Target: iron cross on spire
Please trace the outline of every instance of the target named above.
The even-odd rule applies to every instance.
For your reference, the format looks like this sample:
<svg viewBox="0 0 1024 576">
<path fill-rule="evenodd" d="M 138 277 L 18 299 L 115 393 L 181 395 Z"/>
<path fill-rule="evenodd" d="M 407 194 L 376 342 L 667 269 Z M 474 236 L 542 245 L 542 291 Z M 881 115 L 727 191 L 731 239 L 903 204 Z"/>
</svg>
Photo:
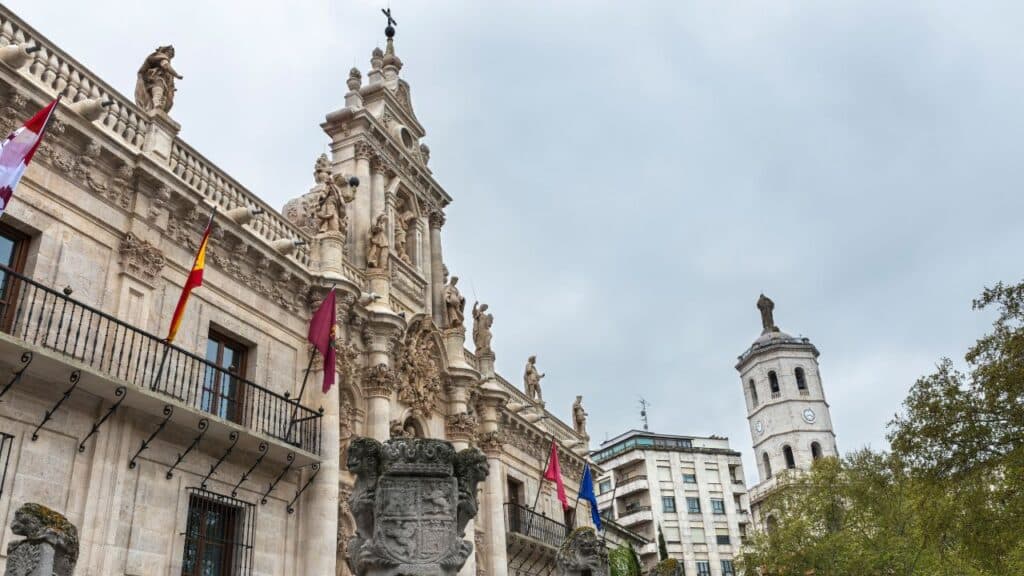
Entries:
<svg viewBox="0 0 1024 576">
<path fill-rule="evenodd" d="M 382 13 L 386 16 L 387 20 L 387 25 L 392 26 L 397 24 L 397 21 L 393 19 L 390 7 L 386 9 L 382 9 Z"/>
</svg>

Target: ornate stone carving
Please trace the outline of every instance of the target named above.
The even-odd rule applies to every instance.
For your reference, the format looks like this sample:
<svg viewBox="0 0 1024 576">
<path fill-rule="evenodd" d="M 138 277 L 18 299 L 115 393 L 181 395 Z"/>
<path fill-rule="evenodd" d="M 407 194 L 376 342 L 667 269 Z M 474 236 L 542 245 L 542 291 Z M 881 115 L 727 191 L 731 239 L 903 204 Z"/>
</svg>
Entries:
<svg viewBox="0 0 1024 576">
<path fill-rule="evenodd" d="M 171 192 L 169 187 L 162 183 L 154 192 L 152 201 L 147 216 L 148 220 L 152 222 L 155 221 L 166 206 L 171 197 Z"/>
<path fill-rule="evenodd" d="M 491 345 L 492 334 L 491 329 L 493 322 L 493 315 L 485 312 L 488 310 L 488 305 L 475 302 L 472 311 L 474 322 L 472 335 L 475 347 L 475 354 L 479 355 L 483 353 L 492 352 Z"/>
<path fill-rule="evenodd" d="M 404 422 L 399 419 L 392 419 L 389 424 L 389 437 L 393 439 L 402 438 L 415 438 L 417 435 L 415 429 L 410 422 Z"/>
<path fill-rule="evenodd" d="M 356 159 L 363 159 L 368 160 L 375 155 L 375 151 L 372 145 L 367 142 L 362 141 L 355 143 L 355 149 L 354 151 Z"/>
<path fill-rule="evenodd" d="M 458 290 L 457 285 L 459 278 L 453 275 L 444 288 L 443 297 L 446 314 L 447 328 L 458 328 L 464 326 L 464 317 L 465 299 Z"/>
<path fill-rule="evenodd" d="M 116 174 L 112 180 L 109 188 L 106 193 L 106 197 L 115 204 L 126 210 L 130 209 L 132 200 L 135 169 L 129 164 L 122 164 L 118 169 Z"/>
<path fill-rule="evenodd" d="M 410 326 L 400 352 L 398 362 L 399 380 L 398 399 L 409 405 L 413 413 L 418 416 L 425 416 L 432 413 L 441 397 L 442 392 L 441 379 L 441 366 L 437 332 L 430 320 L 423 318 Z"/>
<path fill-rule="evenodd" d="M 479 435 L 477 440 L 477 444 L 481 450 L 488 454 L 495 454 L 500 452 L 503 444 L 500 432 L 496 431 L 486 432 Z"/>
<path fill-rule="evenodd" d="M 330 173 L 329 161 L 326 154 L 321 154 L 317 159 L 314 170 L 314 179 L 319 192 L 316 213 L 319 233 L 339 233 L 343 237 L 347 236 L 348 224 L 347 205 L 355 199 L 355 189 L 344 182 L 339 184 L 340 176 L 336 177 Z"/>
<path fill-rule="evenodd" d="M 415 214 L 408 205 L 408 201 L 404 198 L 399 198 L 398 202 L 395 209 L 395 247 L 398 257 L 404 262 L 408 264 L 412 264 L 412 260 L 407 249 L 407 245 L 409 230 L 409 225 L 415 218 Z"/>
<path fill-rule="evenodd" d="M 390 396 L 394 390 L 396 381 L 395 372 L 387 365 L 382 363 L 374 366 L 370 366 L 364 369 L 363 378 L 363 385 L 364 393 L 369 396 Z"/>
<path fill-rule="evenodd" d="M 370 230 L 369 245 L 367 255 L 367 267 L 373 269 L 387 269 L 387 263 L 389 242 L 388 237 L 388 226 L 386 214 L 382 212 L 377 218 Z"/>
<path fill-rule="evenodd" d="M 429 224 L 432 229 L 441 229 L 445 223 L 446 219 L 445 215 L 440 209 L 435 209 L 431 210 L 428 216 Z"/>
<path fill-rule="evenodd" d="M 147 241 L 140 239 L 129 231 L 123 238 L 119 247 L 120 262 L 125 272 L 145 281 L 151 285 L 155 285 L 165 264 L 165 257 L 159 250 Z"/>
<path fill-rule="evenodd" d="M 171 67 L 171 61 L 176 54 L 172 45 L 159 47 L 145 59 L 137 74 L 137 83 L 135 93 L 135 103 L 148 112 L 157 111 L 169 112 L 173 105 L 174 96 L 176 89 L 174 80 L 184 78 Z"/>
<path fill-rule="evenodd" d="M 585 574 L 593 576 L 609 576 L 609 566 L 607 549 L 592 527 L 586 526 L 574 529 L 559 548 L 555 558 L 559 576 L 581 576 Z"/>
<path fill-rule="evenodd" d="M 575 432 L 581 436 L 586 436 L 586 422 L 587 414 L 582 405 L 582 396 L 578 394 L 572 408 L 573 421 Z"/>
<path fill-rule="evenodd" d="M 343 343 L 336 341 L 336 368 L 337 372 L 341 377 L 341 383 L 347 385 L 355 385 L 357 376 L 359 352 L 355 348 L 349 341 Z"/>
<path fill-rule="evenodd" d="M 476 531 L 474 540 L 475 550 L 476 576 L 487 576 L 488 572 L 486 568 L 486 563 L 487 551 L 485 534 L 480 531 Z"/>
<path fill-rule="evenodd" d="M 528 359 L 524 373 L 524 388 L 527 395 L 530 399 L 542 403 L 542 397 L 540 383 L 545 374 L 538 371 L 536 367 L 536 355 L 531 355 Z"/>
<path fill-rule="evenodd" d="M 5 576 L 72 576 L 79 553 L 79 542 L 77 529 L 62 515 L 44 506 L 34 503 L 26 503 L 17 510 L 10 528 L 15 535 L 24 536 L 23 540 L 12 541 L 8 546 Z"/>
<path fill-rule="evenodd" d="M 476 438 L 479 425 L 477 417 L 469 412 L 463 412 L 449 415 L 446 420 L 446 430 L 448 438 L 459 439 L 465 439 L 472 441 Z"/>
<path fill-rule="evenodd" d="M 350 506 L 356 521 L 356 533 L 348 543 L 348 562 L 357 576 L 395 576 L 401 574 L 413 574 L 455 576 L 473 550 L 473 544 L 462 539 L 466 526 L 477 512 L 476 492 L 478 483 L 487 476 L 486 459 L 476 449 L 467 449 L 456 453 L 449 442 L 433 439 L 393 439 L 382 444 L 372 439 L 358 438 L 353 443 L 348 456 L 348 468 L 356 474 L 356 484 L 350 499 Z"/>
<path fill-rule="evenodd" d="M 774 302 L 763 294 L 761 294 L 757 302 L 757 306 L 760 311 L 763 329 L 762 334 L 766 334 L 780 331 L 778 327 L 774 324 L 773 312 L 774 310 Z"/>
</svg>

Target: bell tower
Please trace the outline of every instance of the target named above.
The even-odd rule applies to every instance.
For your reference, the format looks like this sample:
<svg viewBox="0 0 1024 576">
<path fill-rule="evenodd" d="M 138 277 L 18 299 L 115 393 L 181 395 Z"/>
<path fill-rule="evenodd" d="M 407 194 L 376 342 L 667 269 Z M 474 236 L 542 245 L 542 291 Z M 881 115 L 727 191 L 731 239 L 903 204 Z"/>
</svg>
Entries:
<svg viewBox="0 0 1024 576">
<path fill-rule="evenodd" d="M 735 367 L 740 374 L 746 405 L 759 477 L 759 484 L 750 492 L 752 507 L 757 507 L 756 501 L 774 486 L 779 475 L 791 470 L 809 470 L 815 459 L 838 454 L 828 403 L 825 398 L 818 362 L 819 350 L 805 337 L 794 337 L 780 330 L 774 323 L 774 302 L 762 294 L 757 303 L 762 322 L 762 333 L 739 358 Z"/>
</svg>

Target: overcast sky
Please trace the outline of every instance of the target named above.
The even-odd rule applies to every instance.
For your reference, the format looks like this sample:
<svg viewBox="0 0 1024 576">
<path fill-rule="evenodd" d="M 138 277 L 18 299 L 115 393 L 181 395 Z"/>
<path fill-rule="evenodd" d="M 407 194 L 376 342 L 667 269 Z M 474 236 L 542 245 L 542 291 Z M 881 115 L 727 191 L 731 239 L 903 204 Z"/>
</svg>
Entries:
<svg viewBox="0 0 1024 576">
<path fill-rule="evenodd" d="M 479 295 L 495 312 L 494 341 L 499 371 L 518 384 L 526 356 L 537 353 L 548 407 L 567 420 L 574 396 L 583 393 L 594 448 L 606 437 L 640 426 L 638 399 L 650 400 L 650 429 L 670 434 L 725 435 L 744 453 L 748 477 L 756 477 L 736 359 L 761 332 L 755 301 L 762 290 L 776 301 L 776 323 L 785 331 L 810 337 L 821 351 L 821 368 L 841 450 L 885 446 L 884 429 L 914 380 L 946 355 L 959 359 L 992 319 L 971 309 L 970 302 L 986 284 L 1020 279 L 1024 241 L 1021 145 L 1024 140 L 1024 3 L 841 1 L 568 2 L 392 0 L 398 27 L 396 45 L 419 119 L 427 130 L 435 176 L 454 198 L 444 230 L 444 256 L 470 303 Z M 318 126 L 327 113 L 342 106 L 348 68 L 368 69 L 371 50 L 383 42 L 382 1 L 200 2 L 123 3 L 106 0 L 15 0 L 7 4 L 38 30 L 128 96 L 141 60 L 156 46 L 173 42 L 181 80 L 172 116 L 182 124 L 182 138 L 277 208 L 311 186 L 311 167 L 328 140 Z"/>
</svg>

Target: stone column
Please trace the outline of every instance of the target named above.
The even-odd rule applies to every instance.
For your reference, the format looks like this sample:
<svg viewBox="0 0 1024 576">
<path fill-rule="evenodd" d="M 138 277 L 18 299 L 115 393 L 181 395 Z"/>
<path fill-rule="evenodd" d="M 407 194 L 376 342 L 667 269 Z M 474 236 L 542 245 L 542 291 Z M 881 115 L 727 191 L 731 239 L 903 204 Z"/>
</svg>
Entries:
<svg viewBox="0 0 1024 576">
<path fill-rule="evenodd" d="M 367 410 L 365 435 L 380 442 L 390 438 L 390 422 L 391 400 L 396 388 L 397 379 L 392 367 L 391 354 L 392 341 L 404 331 L 406 321 L 391 312 L 371 312 L 371 316 L 363 330 L 363 339 L 368 349 L 368 363 L 363 375 L 363 384 L 364 394 L 367 400 Z"/>
<path fill-rule="evenodd" d="M 326 277 L 337 279 L 343 278 L 343 269 L 344 249 L 345 237 L 339 232 L 325 232 L 318 235 L 320 259 L 320 269 L 322 274 Z"/>
<path fill-rule="evenodd" d="M 307 397 L 311 398 L 310 389 L 317 395 L 313 402 L 323 403 L 324 412 L 321 421 L 321 458 L 320 469 L 313 482 L 305 491 L 298 511 L 301 516 L 301 528 L 304 553 L 302 555 L 303 574 L 336 574 L 336 560 L 338 521 L 338 496 L 340 457 L 340 428 L 339 411 L 340 405 L 339 376 L 336 372 L 334 386 L 324 395 L 317 386 L 312 386 L 307 392 Z M 319 373 L 311 376 L 312 382 L 321 382 L 323 377 L 322 370 L 335 370 L 336 366 L 324 365 Z M 306 471 L 300 477 L 301 482 L 307 481 L 312 471 Z"/>
<path fill-rule="evenodd" d="M 425 304 L 425 312 L 433 318 L 434 305 L 432 291 L 434 276 L 433 276 L 431 237 L 429 233 L 424 235 L 423 246 L 421 254 L 421 260 L 419 260 L 420 268 L 427 283 L 427 289 L 428 291 Z M 417 219 L 416 224 L 420 230 L 428 230 L 429 226 L 428 216 L 423 216 Z"/>
<path fill-rule="evenodd" d="M 386 184 L 384 171 L 385 169 L 381 158 L 375 154 L 370 159 L 371 183 L 371 217 L 375 220 L 377 215 L 386 208 L 385 196 L 386 192 L 385 188 Z M 392 232 L 393 230 L 393 221 L 392 223 Z"/>
<path fill-rule="evenodd" d="M 355 201 L 351 204 L 349 216 L 354 238 L 354 253 L 350 255 L 350 259 L 357 267 L 365 267 L 368 242 L 369 231 L 374 219 L 371 200 L 372 192 L 372 185 L 370 173 L 370 158 L 373 150 L 368 144 L 360 142 L 355 148 L 355 175 L 361 181 L 360 189 L 357 193 Z"/>
<path fill-rule="evenodd" d="M 505 475 L 501 458 L 502 446 L 498 429 L 499 409 L 508 399 L 508 393 L 494 380 L 489 379 L 482 382 L 480 390 L 483 397 L 482 419 L 481 426 L 482 432 L 478 443 L 480 448 L 488 458 L 489 474 L 485 482 L 483 513 L 481 520 L 486 531 L 486 546 L 488 554 L 488 563 L 486 567 L 489 574 L 506 574 L 508 570 L 504 505 L 507 500 L 505 492 Z"/>
<path fill-rule="evenodd" d="M 439 326 L 445 326 L 444 317 L 443 293 L 444 285 L 443 260 L 442 256 L 440 231 L 445 222 L 445 215 L 439 210 L 434 210 L 429 215 L 431 259 L 431 299 L 435 324 Z"/>
</svg>

